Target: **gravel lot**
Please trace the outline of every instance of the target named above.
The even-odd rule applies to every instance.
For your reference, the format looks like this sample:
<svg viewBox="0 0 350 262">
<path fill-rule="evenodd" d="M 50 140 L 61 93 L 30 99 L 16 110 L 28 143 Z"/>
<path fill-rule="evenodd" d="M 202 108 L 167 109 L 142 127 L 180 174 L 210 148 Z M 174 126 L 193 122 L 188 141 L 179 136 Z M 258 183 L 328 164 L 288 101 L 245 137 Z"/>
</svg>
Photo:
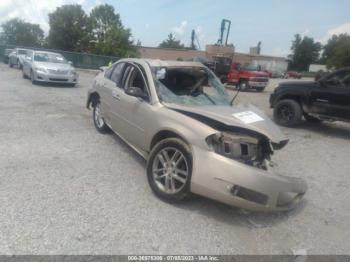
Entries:
<svg viewBox="0 0 350 262">
<path fill-rule="evenodd" d="M 87 72 L 80 72 L 80 83 L 76 88 L 44 85 L 32 85 L 29 80 L 22 79 L 21 72 L 1 64 L 0 70 L 0 254 L 198 254 L 289 254 L 305 250 L 309 254 L 350 254 L 350 125 L 342 123 L 326 123 L 319 125 L 303 124 L 299 129 L 282 129 L 290 139 L 288 146 L 275 154 L 274 159 L 281 173 L 306 178 L 309 188 L 305 200 L 297 209 L 287 213 L 269 214 L 245 212 L 198 196 L 181 205 L 172 205 L 162 202 L 152 194 L 147 182 L 145 172 L 146 162 L 133 151 L 115 135 L 99 135 L 93 125 L 91 114 L 85 107 L 86 94 L 94 75 Z M 272 111 L 268 107 L 268 96 L 278 80 L 271 80 L 268 90 L 263 93 L 241 93 L 236 101 L 253 103 L 262 108 L 271 116 Z"/>
</svg>

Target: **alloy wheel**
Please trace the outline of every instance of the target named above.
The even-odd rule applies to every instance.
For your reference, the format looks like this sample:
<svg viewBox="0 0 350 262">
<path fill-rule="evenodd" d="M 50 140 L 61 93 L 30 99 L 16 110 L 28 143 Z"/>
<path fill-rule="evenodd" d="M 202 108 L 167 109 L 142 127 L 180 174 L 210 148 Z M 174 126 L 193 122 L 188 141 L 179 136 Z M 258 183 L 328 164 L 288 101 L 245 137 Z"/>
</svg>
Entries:
<svg viewBox="0 0 350 262">
<path fill-rule="evenodd" d="M 95 108 L 94 111 L 95 109 L 94 118 L 95 122 L 98 128 L 102 128 L 103 127 L 105 123 L 103 118 L 101 114 L 100 105 L 100 103 L 98 103 Z"/>
<path fill-rule="evenodd" d="M 167 194 L 175 194 L 182 190 L 184 186 L 185 186 L 189 176 L 189 167 L 187 161 L 185 157 L 181 151 L 173 147 L 167 147 L 158 152 L 154 159 L 152 167 L 152 172 L 154 181 L 158 188 L 163 192 Z"/>
<path fill-rule="evenodd" d="M 287 105 L 284 105 L 280 107 L 279 112 L 279 116 L 283 119 L 289 121 L 291 121 L 294 117 L 294 112 L 292 108 L 291 107 Z"/>
</svg>

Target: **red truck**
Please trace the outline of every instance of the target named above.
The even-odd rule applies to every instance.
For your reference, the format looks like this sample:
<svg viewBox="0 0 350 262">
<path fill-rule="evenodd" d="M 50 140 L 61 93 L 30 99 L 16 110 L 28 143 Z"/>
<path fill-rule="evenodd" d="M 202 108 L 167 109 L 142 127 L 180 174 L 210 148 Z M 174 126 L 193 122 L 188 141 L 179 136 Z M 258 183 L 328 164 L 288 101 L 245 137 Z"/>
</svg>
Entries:
<svg viewBox="0 0 350 262">
<path fill-rule="evenodd" d="M 236 85 L 241 90 L 245 91 L 249 89 L 255 89 L 259 92 L 262 92 L 268 84 L 269 78 L 268 73 L 261 71 L 259 67 L 252 64 L 242 65 L 239 63 L 232 63 L 228 72 L 226 82 L 230 84 Z"/>
</svg>

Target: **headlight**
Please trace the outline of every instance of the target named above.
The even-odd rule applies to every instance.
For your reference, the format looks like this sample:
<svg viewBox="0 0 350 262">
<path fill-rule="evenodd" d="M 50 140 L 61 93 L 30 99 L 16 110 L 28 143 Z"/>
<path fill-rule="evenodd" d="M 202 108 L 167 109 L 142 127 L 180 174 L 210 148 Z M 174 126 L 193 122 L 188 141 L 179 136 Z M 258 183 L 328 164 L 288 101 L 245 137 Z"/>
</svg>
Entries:
<svg viewBox="0 0 350 262">
<path fill-rule="evenodd" d="M 266 140 L 266 144 L 258 140 L 260 139 L 255 137 L 243 134 L 227 132 L 222 132 L 211 135 L 206 138 L 206 142 L 211 150 L 221 155 L 250 165 L 255 166 L 266 169 L 265 161 L 264 160 L 269 158 L 272 151 L 269 143 Z"/>
<path fill-rule="evenodd" d="M 38 68 L 33 69 L 38 73 L 45 73 L 43 74 L 47 73 L 47 70 L 45 68 L 38 67 Z"/>
<path fill-rule="evenodd" d="M 74 76 L 78 73 L 74 70 L 71 70 L 70 73 L 70 75 L 74 75 Z"/>
</svg>

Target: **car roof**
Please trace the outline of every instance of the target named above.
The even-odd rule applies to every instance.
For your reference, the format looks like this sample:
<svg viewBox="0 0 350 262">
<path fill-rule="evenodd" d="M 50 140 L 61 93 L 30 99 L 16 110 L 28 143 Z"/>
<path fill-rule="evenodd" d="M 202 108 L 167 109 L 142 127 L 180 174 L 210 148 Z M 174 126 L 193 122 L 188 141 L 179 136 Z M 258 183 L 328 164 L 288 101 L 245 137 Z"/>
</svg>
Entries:
<svg viewBox="0 0 350 262">
<path fill-rule="evenodd" d="M 130 58 L 125 58 L 127 59 L 122 59 L 118 61 L 131 62 L 137 62 L 141 63 L 143 62 L 149 64 L 149 66 L 154 67 L 204 67 L 202 63 L 190 61 L 178 61 L 168 60 L 152 59 L 148 59 Z"/>
<path fill-rule="evenodd" d="M 16 48 L 16 50 L 23 50 L 28 51 L 32 51 L 32 49 L 22 48 Z"/>
<path fill-rule="evenodd" d="M 52 52 L 49 51 L 35 50 L 34 53 L 44 53 L 56 55 L 62 55 L 60 53 Z"/>
</svg>

